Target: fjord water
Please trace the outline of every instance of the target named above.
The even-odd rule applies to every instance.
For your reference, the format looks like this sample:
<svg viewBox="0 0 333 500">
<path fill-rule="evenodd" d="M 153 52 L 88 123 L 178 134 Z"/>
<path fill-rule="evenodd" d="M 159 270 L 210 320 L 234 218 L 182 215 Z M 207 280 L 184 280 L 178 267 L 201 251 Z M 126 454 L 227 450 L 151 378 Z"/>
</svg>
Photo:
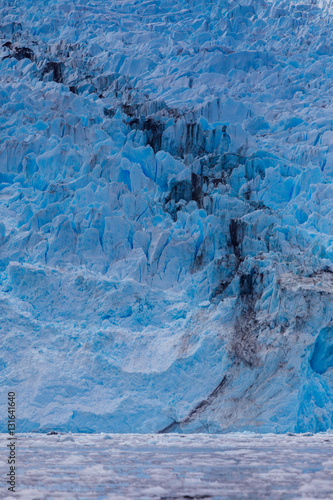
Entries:
<svg viewBox="0 0 333 500">
<path fill-rule="evenodd" d="M 24 500 L 74 499 L 145 500 L 176 500 L 203 499 L 218 500 L 251 499 L 333 499 L 332 483 L 333 463 L 333 438 L 331 433 L 286 435 L 243 433 L 221 435 L 193 434 L 189 435 L 167 434 L 162 435 L 108 434 L 103 435 L 71 434 L 45 435 L 27 433 L 19 436 L 18 447 L 20 451 L 16 498 Z M 14 496 L 9 493 L 1 498 L 10 499 Z M 2 478 L 5 472 L 1 463 L 0 469 Z M 4 435 L 0 435 L 1 447 Z"/>
</svg>

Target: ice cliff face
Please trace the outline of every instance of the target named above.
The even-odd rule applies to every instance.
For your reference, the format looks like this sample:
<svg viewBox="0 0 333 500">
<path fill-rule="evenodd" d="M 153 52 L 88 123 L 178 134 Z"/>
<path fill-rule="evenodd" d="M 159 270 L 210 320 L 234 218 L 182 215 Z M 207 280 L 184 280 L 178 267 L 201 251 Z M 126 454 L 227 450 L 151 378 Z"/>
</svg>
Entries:
<svg viewBox="0 0 333 500">
<path fill-rule="evenodd" d="M 161 2 L 81 0 L 76 2 L 3 0 L 0 10 L 0 137 L 1 393 L 17 390 L 19 430 L 50 430 L 140 432 L 319 431 L 333 427 L 333 200 L 332 15 L 326 2 L 169 0 Z"/>
</svg>

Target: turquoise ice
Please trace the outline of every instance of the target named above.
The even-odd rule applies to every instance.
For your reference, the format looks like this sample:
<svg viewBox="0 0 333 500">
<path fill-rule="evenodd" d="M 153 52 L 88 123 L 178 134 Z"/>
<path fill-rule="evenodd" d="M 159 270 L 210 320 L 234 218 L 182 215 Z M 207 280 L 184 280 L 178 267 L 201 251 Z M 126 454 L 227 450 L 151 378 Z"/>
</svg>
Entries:
<svg viewBox="0 0 333 500">
<path fill-rule="evenodd" d="M 333 132 L 332 103 L 333 47 L 330 36 L 333 24 L 330 2 L 168 0 L 155 2 L 83 0 L 77 2 L 5 0 L 0 9 L 0 307 L 1 315 L 0 390 L 4 398 L 9 389 L 17 392 L 20 431 L 189 432 L 257 431 L 262 432 L 317 432 L 332 429 L 333 401 Z"/>
</svg>

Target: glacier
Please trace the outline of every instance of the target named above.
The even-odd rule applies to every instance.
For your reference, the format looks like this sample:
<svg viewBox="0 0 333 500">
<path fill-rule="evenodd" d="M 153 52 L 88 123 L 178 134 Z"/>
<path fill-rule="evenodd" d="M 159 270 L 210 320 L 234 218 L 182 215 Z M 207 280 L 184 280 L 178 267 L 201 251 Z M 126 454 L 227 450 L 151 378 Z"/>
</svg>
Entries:
<svg viewBox="0 0 333 500">
<path fill-rule="evenodd" d="M 332 107 L 333 44 L 330 34 L 333 27 L 332 7 L 328 1 L 181 0 L 149 1 L 123 0 L 46 0 L 2 0 L 0 8 L 0 298 L 1 315 L 0 392 L 4 401 L 8 391 L 16 390 L 18 402 L 18 428 L 20 432 L 52 431 L 137 433 L 320 432 L 333 428 L 333 130 Z"/>
</svg>

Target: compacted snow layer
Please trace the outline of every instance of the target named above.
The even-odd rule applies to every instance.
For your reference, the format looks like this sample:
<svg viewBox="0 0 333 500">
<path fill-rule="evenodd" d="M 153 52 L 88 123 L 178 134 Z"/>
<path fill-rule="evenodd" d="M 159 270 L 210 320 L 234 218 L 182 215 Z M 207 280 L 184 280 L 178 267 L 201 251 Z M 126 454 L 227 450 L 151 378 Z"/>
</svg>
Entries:
<svg viewBox="0 0 333 500">
<path fill-rule="evenodd" d="M 18 437 L 16 452 L 18 459 L 16 473 L 16 498 L 24 500 L 62 499 L 67 500 L 88 498 L 118 500 L 167 500 L 278 499 L 289 500 L 298 498 L 327 500 L 333 498 L 332 480 L 333 468 L 333 434 L 323 433 L 315 435 L 281 435 L 244 433 L 220 435 L 143 435 L 125 434 L 86 435 L 78 434 L 48 435 L 25 434 Z M 10 500 L 14 495 L 3 488 L 1 498 Z M 6 435 L 0 435 L 1 446 L 5 447 Z M 5 478 L 6 468 L 1 465 L 1 476 Z"/>
<path fill-rule="evenodd" d="M 134 432 L 212 432 L 254 429 L 261 432 L 323 431 L 333 426 L 333 226 L 332 13 L 328 1 L 240 1 L 214 0 L 114 1 L 2 0 L 0 7 L 0 230 L 1 398 L 14 389 L 17 393 L 20 431 L 50 430 Z"/>
</svg>

